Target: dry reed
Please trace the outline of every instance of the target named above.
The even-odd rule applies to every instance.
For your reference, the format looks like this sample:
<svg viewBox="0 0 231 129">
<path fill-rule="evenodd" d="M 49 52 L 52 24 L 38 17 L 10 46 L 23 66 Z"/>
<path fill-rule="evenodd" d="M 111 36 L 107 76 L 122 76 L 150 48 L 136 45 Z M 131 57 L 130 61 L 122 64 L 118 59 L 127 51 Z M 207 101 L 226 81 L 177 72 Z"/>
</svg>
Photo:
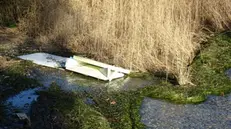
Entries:
<svg viewBox="0 0 231 129">
<path fill-rule="evenodd" d="M 230 27 L 231 13 L 231 0 L 140 0 L 53 0 L 31 0 L 31 6 L 27 11 L 28 13 L 21 18 L 20 27 L 29 34 L 38 38 L 42 42 L 50 43 L 51 42 L 64 47 L 74 52 L 90 55 L 97 60 L 136 70 L 145 71 L 164 71 L 173 74 L 177 79 L 180 84 L 190 83 L 190 71 L 187 66 L 192 62 L 195 55 L 195 51 L 199 49 L 201 40 L 205 34 L 203 31 L 206 28 L 215 31 L 221 31 Z"/>
</svg>

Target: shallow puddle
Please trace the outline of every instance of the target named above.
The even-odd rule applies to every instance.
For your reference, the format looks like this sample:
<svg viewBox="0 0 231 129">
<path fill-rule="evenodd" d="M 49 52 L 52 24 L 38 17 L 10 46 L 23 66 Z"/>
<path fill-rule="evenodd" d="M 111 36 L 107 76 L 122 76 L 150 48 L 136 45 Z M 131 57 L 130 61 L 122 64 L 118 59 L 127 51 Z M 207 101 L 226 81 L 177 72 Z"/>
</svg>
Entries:
<svg viewBox="0 0 231 129">
<path fill-rule="evenodd" d="M 116 79 L 110 82 L 108 81 L 103 81 L 81 75 L 76 73 L 68 72 L 62 71 L 64 70 L 50 69 L 45 68 L 42 70 L 38 70 L 40 69 L 35 70 L 36 78 L 36 79 L 46 87 L 50 87 L 48 86 L 53 82 L 60 86 L 63 90 L 73 92 L 85 92 L 93 94 L 94 92 L 99 91 L 106 91 L 110 92 L 111 91 L 136 90 L 136 89 L 151 85 L 157 84 L 159 83 L 158 79 L 153 77 L 143 78 L 134 78 L 126 77 L 118 79 Z"/>
<path fill-rule="evenodd" d="M 35 89 L 31 89 L 23 91 L 16 95 L 7 99 L 5 102 L 6 107 L 7 107 L 9 112 L 20 112 L 29 113 L 30 107 L 33 102 L 37 101 L 37 99 L 39 96 L 36 92 L 41 90 L 43 88 L 33 88 Z"/>
<path fill-rule="evenodd" d="M 125 77 L 111 81 L 111 82 L 107 81 L 103 81 L 75 73 L 70 72 L 63 69 L 53 69 L 56 68 L 61 68 L 65 62 L 67 58 L 49 54 L 43 53 L 37 53 L 21 56 L 18 57 L 25 60 L 29 60 L 37 64 L 43 66 L 38 66 L 31 71 L 30 78 L 34 78 L 46 88 L 48 88 L 52 83 L 56 83 L 63 90 L 69 92 L 76 92 L 86 94 L 86 93 L 94 95 L 102 94 L 100 93 L 103 92 L 120 91 L 127 90 L 125 91 L 132 90 L 136 90 L 137 88 L 141 88 L 146 86 L 153 85 L 158 83 L 158 79 L 153 77 L 141 78 L 135 78 Z M 13 97 L 9 98 L 6 102 L 9 106 L 9 102 L 12 107 L 17 108 L 24 112 L 28 113 L 30 108 L 31 103 L 39 96 L 34 93 L 40 89 L 38 88 L 23 91 Z M 47 68 L 51 66 L 53 68 Z M 48 67 L 41 67 L 46 66 Z"/>
<path fill-rule="evenodd" d="M 84 94 L 98 95 L 103 93 L 104 92 L 112 92 L 128 90 L 135 90 L 139 88 L 145 87 L 145 86 L 157 84 L 158 80 L 154 78 L 151 77 L 147 78 L 132 78 L 126 77 L 114 80 L 110 82 L 98 80 L 78 74 L 58 69 L 54 69 L 41 67 L 42 68 L 35 68 L 30 75 L 31 75 L 31 78 L 34 78 L 40 82 L 44 87 L 42 88 L 36 88 L 23 91 L 16 95 L 7 99 L 5 103 L 7 106 L 9 113 L 22 112 L 29 114 L 30 108 L 32 103 L 36 101 L 36 100 L 39 96 L 35 93 L 38 91 L 47 89 L 52 83 L 56 83 L 57 85 L 61 87 L 62 90 L 69 92 L 76 92 Z M 86 102 L 90 102 L 88 99 Z"/>
</svg>

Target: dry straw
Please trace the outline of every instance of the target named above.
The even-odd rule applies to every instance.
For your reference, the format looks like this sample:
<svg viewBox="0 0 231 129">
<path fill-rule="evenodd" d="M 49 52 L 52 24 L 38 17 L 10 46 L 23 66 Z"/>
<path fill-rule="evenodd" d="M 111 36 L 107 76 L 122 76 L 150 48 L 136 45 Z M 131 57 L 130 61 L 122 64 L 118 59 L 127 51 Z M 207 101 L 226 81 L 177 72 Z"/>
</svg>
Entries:
<svg viewBox="0 0 231 129">
<path fill-rule="evenodd" d="M 193 61 L 196 52 L 199 48 L 201 40 L 205 36 L 204 30 L 220 31 L 229 28 L 231 17 L 231 0 L 31 0 L 31 7 L 27 9 L 27 14 L 22 17 L 20 27 L 31 35 L 41 39 L 41 42 L 52 43 L 64 47 L 73 52 L 82 53 L 89 55 L 97 60 L 136 70 L 145 71 L 164 71 L 173 74 L 177 79 L 180 84 L 190 83 L 190 71 L 187 66 Z"/>
</svg>

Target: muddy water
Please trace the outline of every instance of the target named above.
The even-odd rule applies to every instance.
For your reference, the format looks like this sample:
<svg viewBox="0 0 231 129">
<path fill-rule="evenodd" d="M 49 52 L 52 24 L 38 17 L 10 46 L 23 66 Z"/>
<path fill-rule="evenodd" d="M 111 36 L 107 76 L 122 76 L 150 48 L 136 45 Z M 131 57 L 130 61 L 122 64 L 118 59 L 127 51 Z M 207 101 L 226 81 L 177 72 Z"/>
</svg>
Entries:
<svg viewBox="0 0 231 129">
<path fill-rule="evenodd" d="M 82 92 L 86 92 L 93 93 L 97 91 L 102 91 L 102 90 L 110 92 L 111 91 L 116 91 L 131 90 L 135 90 L 135 89 L 144 87 L 148 85 L 156 84 L 159 82 L 157 78 L 150 77 L 146 78 L 134 78 L 126 77 L 114 80 L 110 82 L 98 80 L 93 78 L 70 72 L 66 72 L 62 70 L 50 69 L 47 69 L 43 70 L 35 70 L 36 78 L 39 82 L 40 82 L 46 87 L 47 87 L 53 82 L 57 83 L 63 90 L 67 91 L 78 92 L 78 91 Z"/>
<path fill-rule="evenodd" d="M 31 89 L 23 91 L 16 95 L 7 99 L 6 102 L 5 102 L 9 112 L 19 111 L 27 113 L 29 113 L 30 108 L 30 104 L 36 101 L 37 101 L 38 95 L 37 93 L 36 95 L 36 92 L 42 90 L 42 88 L 33 88 L 35 89 Z"/>
<path fill-rule="evenodd" d="M 16 109 L 18 113 L 19 112 L 23 112 L 29 114 L 30 108 L 32 103 L 35 102 L 39 95 L 35 92 L 42 90 L 46 90 L 53 83 L 55 83 L 60 86 L 62 90 L 69 92 L 76 92 L 85 94 L 86 93 L 97 95 L 103 93 L 103 92 L 120 91 L 136 90 L 137 88 L 141 88 L 150 85 L 157 84 L 158 80 L 154 78 L 151 77 L 147 78 L 134 78 L 126 77 L 112 81 L 113 82 L 106 82 L 95 79 L 78 74 L 62 70 L 57 69 L 53 69 L 41 67 L 42 68 L 35 68 L 32 72 L 30 77 L 33 78 L 37 79 L 44 87 L 26 90 L 21 92 L 18 94 L 12 97 L 8 98 L 5 103 L 7 105 L 9 113 L 13 113 Z"/>
<path fill-rule="evenodd" d="M 18 57 L 25 60 L 29 60 L 38 65 L 47 66 L 47 67 L 42 67 L 38 66 L 38 67 L 33 69 L 30 75 L 30 77 L 35 79 L 43 85 L 45 89 L 49 87 L 52 83 L 56 83 L 63 90 L 69 92 L 76 92 L 85 94 L 87 93 L 96 95 L 101 94 L 104 92 L 119 91 L 130 90 L 134 90 L 138 88 L 141 88 L 145 86 L 156 84 L 159 81 L 156 79 L 151 77 L 147 78 L 132 78 L 126 77 L 115 80 L 108 82 L 102 81 L 88 77 L 75 73 L 69 72 L 62 69 L 51 69 L 54 68 L 57 68 L 64 65 L 67 58 L 49 54 L 45 53 L 35 53 L 21 56 Z M 5 102 L 8 107 L 17 108 L 20 112 L 24 112 L 28 113 L 30 109 L 31 103 L 35 101 L 38 96 L 36 92 L 42 89 L 37 88 L 33 89 L 30 89 L 22 92 L 10 98 Z M 52 67 L 52 68 L 47 68 L 48 67 Z"/>
<path fill-rule="evenodd" d="M 153 99 L 149 98 L 144 99 L 140 110 L 141 118 L 142 122 L 150 129 L 157 128 L 227 128 L 231 128 L 231 94 L 224 97 L 213 96 L 209 96 L 208 100 L 204 103 L 196 105 L 177 105 L 166 102 Z M 53 69 L 45 68 L 41 68 L 37 69 L 34 69 L 31 75 L 32 78 L 36 78 L 36 79 L 45 86 L 43 88 L 39 88 L 31 89 L 24 91 L 6 100 L 6 104 L 8 105 L 8 109 L 9 113 L 13 113 L 15 110 L 29 114 L 31 103 L 36 102 L 38 95 L 35 93 L 40 90 L 45 90 L 49 87 L 51 83 L 55 82 L 64 90 L 70 92 L 74 92 L 94 94 L 99 94 L 105 92 L 115 91 L 134 90 L 149 85 L 158 84 L 158 79 L 150 77 L 151 78 L 123 78 L 115 80 L 111 82 L 105 82 L 88 77 L 83 76 L 78 74 L 69 72 L 62 70 Z M 231 79 L 231 70 L 227 70 L 226 73 Z M 87 98 L 85 103 L 93 104 L 91 100 Z"/>
</svg>

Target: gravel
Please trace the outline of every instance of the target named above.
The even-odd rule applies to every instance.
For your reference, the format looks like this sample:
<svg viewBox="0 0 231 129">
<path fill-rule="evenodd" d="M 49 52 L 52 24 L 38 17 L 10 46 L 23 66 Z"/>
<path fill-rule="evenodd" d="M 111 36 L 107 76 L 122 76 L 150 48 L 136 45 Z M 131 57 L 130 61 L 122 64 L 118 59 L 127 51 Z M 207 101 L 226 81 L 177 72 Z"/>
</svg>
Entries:
<svg viewBox="0 0 231 129">
<path fill-rule="evenodd" d="M 193 128 L 200 129 L 204 128 L 219 129 L 217 128 L 226 129 L 230 129 L 231 127 L 231 93 L 229 96 L 223 97 L 213 96 L 209 96 L 207 101 L 201 104 L 195 105 L 190 104 L 184 105 L 180 105 L 172 104 L 167 102 L 156 100 L 149 98 L 145 98 L 143 101 L 140 112 L 141 116 L 141 121 L 146 125 L 147 129 L 155 129 L 153 128 L 164 129 L 168 128 L 173 129 L 173 128 L 188 129 L 195 129 Z"/>
</svg>

